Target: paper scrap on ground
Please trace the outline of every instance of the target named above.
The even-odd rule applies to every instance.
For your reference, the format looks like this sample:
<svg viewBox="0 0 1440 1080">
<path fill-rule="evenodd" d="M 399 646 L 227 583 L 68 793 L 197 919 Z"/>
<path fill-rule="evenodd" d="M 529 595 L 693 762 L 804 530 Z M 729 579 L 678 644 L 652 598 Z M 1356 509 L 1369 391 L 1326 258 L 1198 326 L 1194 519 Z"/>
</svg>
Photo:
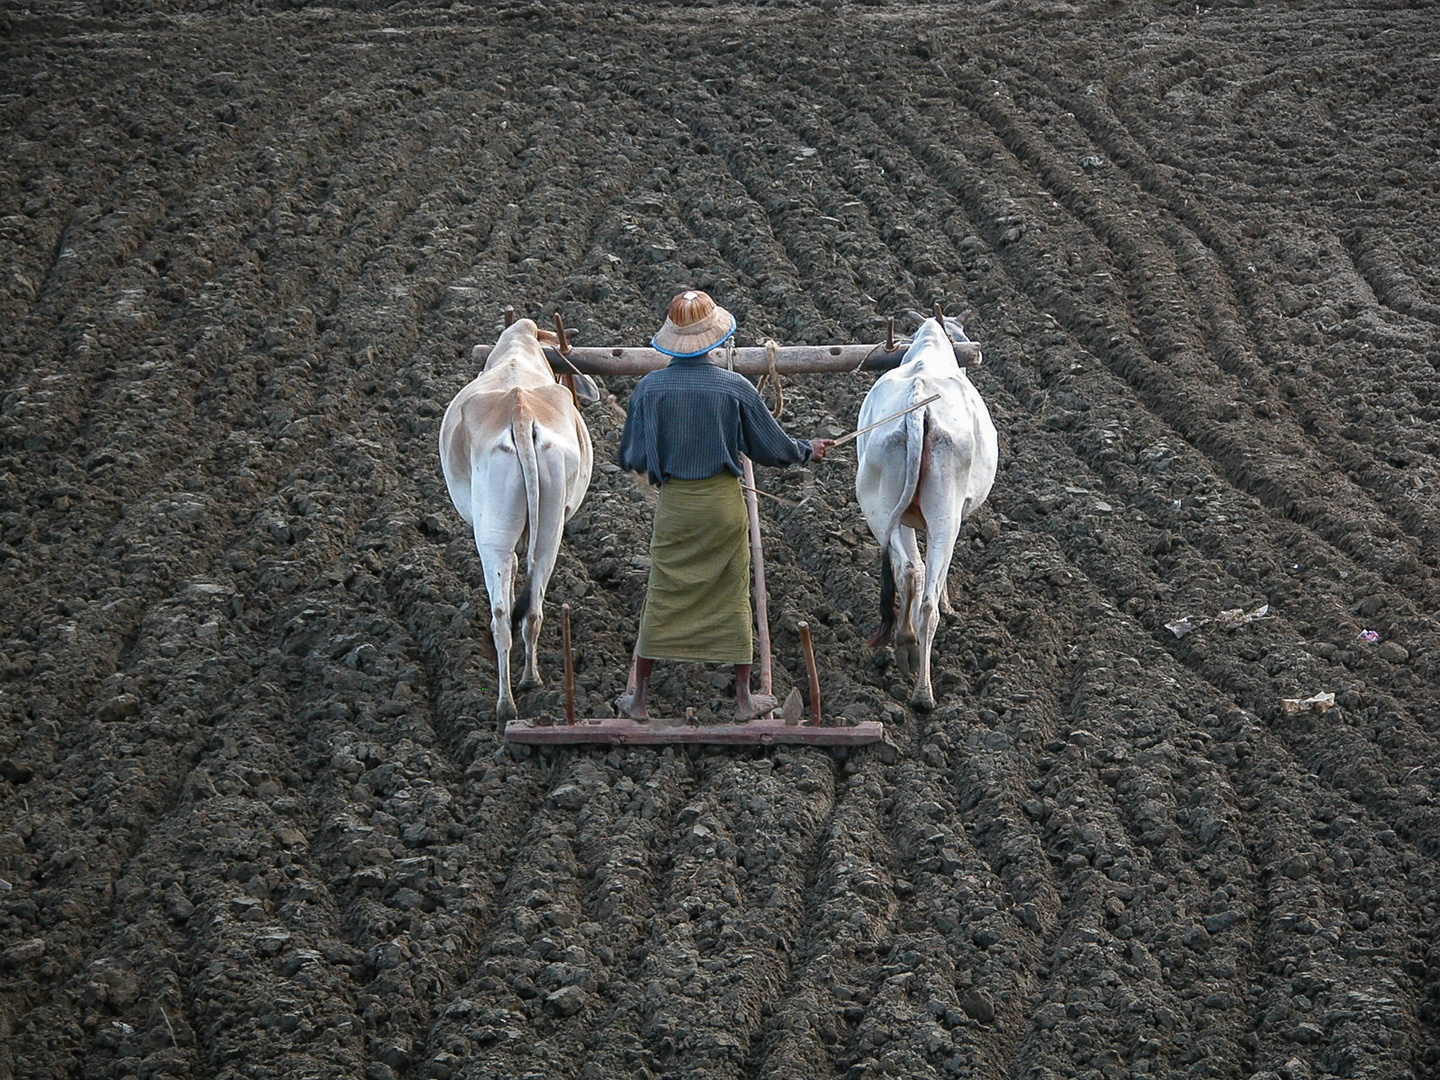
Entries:
<svg viewBox="0 0 1440 1080">
<path fill-rule="evenodd" d="M 1282 712 L 1289 714 L 1308 712 L 1321 713 L 1335 706 L 1335 694 L 1330 692 L 1319 692 L 1307 698 L 1286 698 L 1281 700 Z"/>
<path fill-rule="evenodd" d="M 1243 608 L 1229 609 L 1221 612 L 1212 618 L 1187 615 L 1165 625 L 1178 639 L 1207 625 L 1213 624 L 1228 632 L 1232 632 L 1240 627 L 1256 620 L 1270 617 L 1268 602 L 1247 613 Z"/>
</svg>

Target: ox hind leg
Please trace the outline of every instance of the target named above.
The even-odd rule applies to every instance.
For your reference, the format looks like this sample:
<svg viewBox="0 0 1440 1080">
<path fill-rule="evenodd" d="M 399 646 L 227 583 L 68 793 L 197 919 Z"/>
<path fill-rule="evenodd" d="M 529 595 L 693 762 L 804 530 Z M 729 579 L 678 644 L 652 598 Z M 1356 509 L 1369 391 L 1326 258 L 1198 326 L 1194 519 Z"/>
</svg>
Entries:
<svg viewBox="0 0 1440 1080">
<path fill-rule="evenodd" d="M 525 645 L 525 662 L 520 684 L 522 690 L 544 685 L 539 669 L 539 640 L 544 618 L 543 612 L 545 596 L 558 560 L 565 520 L 564 496 L 567 467 L 572 467 L 552 451 L 539 457 L 539 520 L 530 522 L 530 546 L 531 560 L 526 572 L 527 584 L 525 595 L 516 614 L 520 619 L 521 634 Z"/>
<path fill-rule="evenodd" d="M 517 717 L 517 712 L 513 696 L 510 663 L 513 645 L 512 602 L 519 561 L 514 551 L 481 547 L 477 537 L 477 542 L 484 571 L 486 589 L 490 600 L 490 630 L 496 655 L 497 685 L 496 717 L 502 723 Z"/>
<path fill-rule="evenodd" d="M 491 635 L 495 646 L 497 677 L 496 719 L 502 724 L 517 715 L 512 689 L 510 662 L 513 640 L 512 615 L 515 585 L 519 569 L 516 547 L 525 527 L 526 517 L 523 482 L 513 455 L 501 457 L 473 481 L 472 519 L 477 550 L 482 564 L 489 603 Z"/>
<path fill-rule="evenodd" d="M 915 529 L 901 525 L 890 550 L 895 584 L 897 621 L 894 644 L 895 658 L 901 673 L 907 678 L 915 675 L 920 658 L 916 619 L 917 609 L 925 567 L 917 542 Z"/>
<path fill-rule="evenodd" d="M 928 564 L 924 570 L 923 585 L 917 589 L 916 606 L 916 630 L 918 641 L 918 661 L 911 703 L 916 709 L 931 710 L 935 703 L 931 677 L 933 646 L 942 611 L 948 609 L 948 575 L 953 556 L 954 546 L 959 536 L 961 521 L 959 513 L 937 505 L 928 515 L 927 548 Z"/>
</svg>

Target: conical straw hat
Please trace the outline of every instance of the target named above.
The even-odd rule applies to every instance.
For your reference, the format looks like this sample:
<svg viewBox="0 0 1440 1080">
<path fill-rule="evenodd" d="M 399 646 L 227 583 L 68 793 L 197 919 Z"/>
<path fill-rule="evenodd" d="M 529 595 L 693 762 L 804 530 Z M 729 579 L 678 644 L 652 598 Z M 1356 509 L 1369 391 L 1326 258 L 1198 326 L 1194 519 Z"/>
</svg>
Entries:
<svg viewBox="0 0 1440 1080">
<path fill-rule="evenodd" d="M 690 357 L 704 353 L 721 344 L 733 335 L 736 329 L 736 321 L 731 313 L 717 304 L 707 293 L 697 290 L 688 290 L 675 296 L 670 305 L 667 319 L 652 339 L 652 345 L 658 351 L 674 357 Z"/>
</svg>

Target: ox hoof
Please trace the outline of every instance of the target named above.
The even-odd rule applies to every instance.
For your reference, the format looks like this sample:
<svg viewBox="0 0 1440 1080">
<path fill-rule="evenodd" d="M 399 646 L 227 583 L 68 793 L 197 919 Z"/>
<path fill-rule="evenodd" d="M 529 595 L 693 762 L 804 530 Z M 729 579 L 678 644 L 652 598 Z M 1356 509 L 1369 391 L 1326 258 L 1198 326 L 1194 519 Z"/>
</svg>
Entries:
<svg viewBox="0 0 1440 1080">
<path fill-rule="evenodd" d="M 538 675 L 523 675 L 517 686 L 523 690 L 529 690 L 538 688 L 543 686 L 543 681 Z"/>
<path fill-rule="evenodd" d="M 908 644 L 897 644 L 894 651 L 896 665 L 902 675 L 908 678 L 916 674 L 919 668 L 919 647 L 917 642 Z"/>
<path fill-rule="evenodd" d="M 935 706 L 935 700 L 932 692 L 928 689 L 921 690 L 917 689 L 911 699 L 911 706 L 918 711 L 928 712 L 933 710 Z"/>
<path fill-rule="evenodd" d="M 496 710 L 497 723 L 502 727 L 508 722 L 517 718 L 517 710 L 513 700 L 502 700 L 497 703 Z"/>
</svg>

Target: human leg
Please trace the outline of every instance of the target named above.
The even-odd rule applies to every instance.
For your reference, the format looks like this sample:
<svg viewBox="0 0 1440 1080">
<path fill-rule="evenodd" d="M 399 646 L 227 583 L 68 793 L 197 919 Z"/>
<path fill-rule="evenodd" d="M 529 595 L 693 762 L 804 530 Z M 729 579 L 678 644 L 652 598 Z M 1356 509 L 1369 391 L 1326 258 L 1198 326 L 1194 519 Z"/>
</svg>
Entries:
<svg viewBox="0 0 1440 1080">
<path fill-rule="evenodd" d="M 631 719 L 639 720 L 648 719 L 647 703 L 648 697 L 648 686 L 652 675 L 654 660 L 639 657 L 637 653 L 632 659 L 632 667 L 626 690 L 616 701 L 616 706 L 621 715 Z"/>
<path fill-rule="evenodd" d="M 776 698 L 770 694 L 751 692 L 750 687 L 751 664 L 738 664 L 734 667 L 736 690 L 736 719 L 743 722 L 763 716 L 773 711 L 778 703 Z"/>
</svg>

